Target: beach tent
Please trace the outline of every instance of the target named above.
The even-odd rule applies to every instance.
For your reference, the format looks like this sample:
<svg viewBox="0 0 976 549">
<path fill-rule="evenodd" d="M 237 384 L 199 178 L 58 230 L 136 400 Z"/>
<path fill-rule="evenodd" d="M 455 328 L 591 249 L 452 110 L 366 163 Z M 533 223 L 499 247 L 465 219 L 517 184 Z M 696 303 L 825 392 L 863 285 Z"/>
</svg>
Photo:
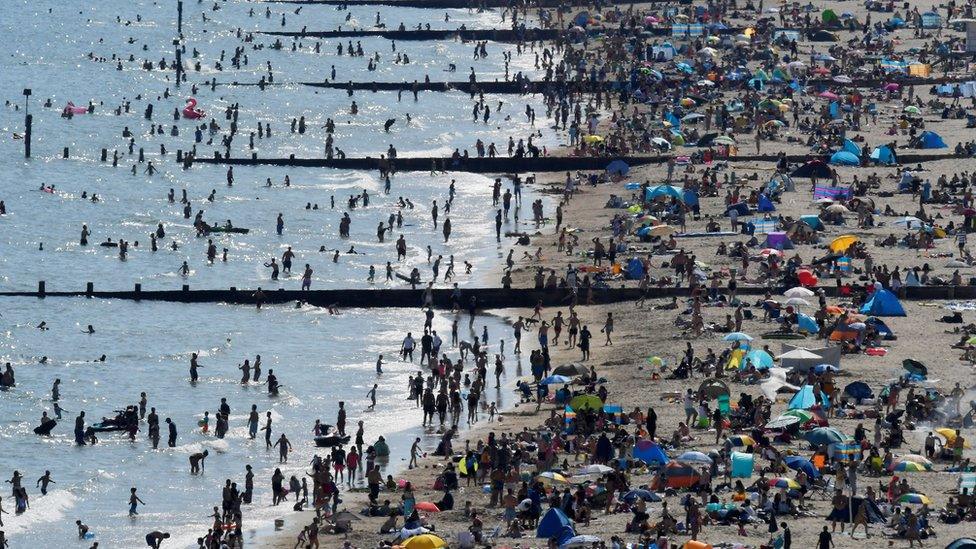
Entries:
<svg viewBox="0 0 976 549">
<path fill-rule="evenodd" d="M 763 193 L 759 198 L 757 206 L 757 211 L 761 213 L 773 212 L 776 209 L 775 206 L 770 198 Z"/>
<path fill-rule="evenodd" d="M 790 174 L 792 178 L 809 178 L 813 177 L 822 178 L 826 178 L 831 176 L 831 171 L 828 165 L 820 160 L 813 160 L 799 167 Z"/>
<path fill-rule="evenodd" d="M 762 246 L 762 248 L 771 248 L 779 250 L 789 250 L 794 249 L 794 245 L 785 232 L 780 231 L 768 233 L 765 241 Z"/>
<path fill-rule="evenodd" d="M 933 29 L 941 27 L 941 16 L 937 13 L 933 11 L 922 13 L 921 18 L 922 27 L 928 29 Z"/>
<path fill-rule="evenodd" d="M 820 390 L 819 399 L 814 390 L 813 386 L 808 384 L 801 387 L 800 391 L 797 392 L 789 402 L 788 409 L 809 409 L 821 404 L 823 408 L 830 408 L 828 396 Z"/>
<path fill-rule="evenodd" d="M 884 145 L 875 148 L 869 157 L 875 162 L 880 164 L 889 165 L 897 164 L 897 158 L 895 154 L 888 145 Z"/>
<path fill-rule="evenodd" d="M 693 467 L 673 461 L 666 466 L 663 471 L 666 481 L 662 483 L 660 474 L 653 479 L 651 489 L 656 491 L 660 491 L 666 488 L 689 488 L 697 484 L 700 479 L 700 475 Z"/>
<path fill-rule="evenodd" d="M 824 30 L 821 30 L 810 33 L 810 40 L 814 42 L 836 42 L 840 40 L 837 35 L 829 31 Z"/>
<path fill-rule="evenodd" d="M 656 443 L 650 440 L 645 439 L 637 442 L 634 447 L 633 452 L 633 457 L 638 460 L 642 461 L 647 464 L 657 463 L 661 465 L 665 465 L 669 463 L 669 459 L 662 448 Z"/>
<path fill-rule="evenodd" d="M 625 272 L 626 274 L 626 278 L 633 280 L 640 280 L 644 278 L 645 271 L 643 263 L 637 258 L 631 258 L 627 265 Z"/>
<path fill-rule="evenodd" d="M 754 455 L 750 453 L 738 452 L 731 452 L 731 478 L 748 478 L 752 476 L 754 465 Z"/>
<path fill-rule="evenodd" d="M 870 300 L 861 307 L 860 313 L 875 316 L 907 316 L 902 305 L 896 296 L 891 292 L 883 288 L 879 288 L 873 294 Z"/>
<path fill-rule="evenodd" d="M 829 9 L 825 9 L 822 13 L 822 21 L 825 27 L 832 28 L 841 28 L 841 23 L 839 18 L 833 10 Z"/>
<path fill-rule="evenodd" d="M 717 379 L 711 378 L 713 379 L 707 379 L 701 383 L 698 389 L 699 393 L 704 395 L 710 399 L 715 399 L 722 395 L 730 395 L 730 388 L 722 381 Z"/>
<path fill-rule="evenodd" d="M 572 522 L 563 511 L 558 508 L 550 508 L 541 519 L 537 528 L 537 537 L 547 539 L 557 537 L 561 538 L 566 532 L 573 532 L 570 537 L 575 534 Z"/>
<path fill-rule="evenodd" d="M 925 131 L 918 138 L 918 148 L 924 149 L 947 148 L 947 146 L 939 134 L 931 131 Z"/>
<path fill-rule="evenodd" d="M 844 504 L 843 508 L 834 508 L 827 517 L 827 520 L 845 523 L 852 522 L 857 515 L 861 505 L 867 506 L 865 514 L 869 523 L 883 523 L 884 519 L 881 511 L 877 504 L 860 497 L 851 497 L 844 500 Z"/>
<path fill-rule="evenodd" d="M 735 210 L 740 217 L 749 215 L 750 213 L 749 207 L 747 203 L 741 202 L 740 203 L 729 205 L 725 212 L 725 216 L 729 216 L 731 211 Z"/>
<path fill-rule="evenodd" d="M 606 171 L 613 175 L 618 174 L 624 177 L 629 171 L 629 165 L 621 160 L 615 160 L 610 162 L 606 168 Z"/>
<path fill-rule="evenodd" d="M 645 193 L 645 200 L 653 200 L 659 197 L 672 197 L 683 201 L 684 195 L 680 187 L 668 185 L 661 185 L 647 189 Z"/>
<path fill-rule="evenodd" d="M 811 228 L 815 230 L 823 230 L 824 226 L 821 220 L 817 215 L 813 214 L 809 214 L 800 216 L 800 220 Z"/>
<path fill-rule="evenodd" d="M 797 314 L 798 320 L 797 324 L 799 331 L 814 334 L 819 332 L 819 327 L 814 318 L 806 314 L 800 313 Z"/>
<path fill-rule="evenodd" d="M 764 370 L 772 367 L 774 364 L 773 358 L 765 351 L 761 349 L 755 349 L 745 354 L 741 363 L 740 368 L 744 368 L 750 365 L 754 366 L 757 370 Z"/>
<path fill-rule="evenodd" d="M 876 317 L 869 317 L 865 322 L 867 325 L 872 326 L 885 340 L 892 340 L 896 339 L 892 330 L 880 319 Z"/>
<path fill-rule="evenodd" d="M 844 139 L 842 150 L 848 152 L 855 155 L 856 157 L 860 157 L 862 155 L 862 151 L 861 147 L 849 139 Z"/>
<path fill-rule="evenodd" d="M 858 166 L 860 163 L 859 157 L 854 154 L 845 150 L 842 150 L 834 153 L 830 158 L 830 164 L 846 166 Z"/>
</svg>

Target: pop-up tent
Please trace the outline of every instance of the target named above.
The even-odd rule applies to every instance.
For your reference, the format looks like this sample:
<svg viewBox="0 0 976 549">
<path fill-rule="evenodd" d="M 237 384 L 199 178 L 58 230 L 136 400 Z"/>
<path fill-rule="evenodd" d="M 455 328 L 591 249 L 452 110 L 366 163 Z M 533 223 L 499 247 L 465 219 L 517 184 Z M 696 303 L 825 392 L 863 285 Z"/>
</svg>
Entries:
<svg viewBox="0 0 976 549">
<path fill-rule="evenodd" d="M 762 246 L 764 248 L 771 248 L 779 250 L 789 250 L 794 249 L 794 245 L 785 232 L 780 231 L 776 232 L 771 232 L 767 234 L 767 238 Z"/>
<path fill-rule="evenodd" d="M 853 522 L 853 518 L 858 515 L 858 511 L 861 505 L 867 506 L 865 515 L 869 523 L 880 523 L 885 521 L 880 509 L 877 504 L 860 497 L 853 497 L 851 498 L 845 498 L 843 508 L 834 508 L 827 517 L 827 520 L 844 523 Z"/>
<path fill-rule="evenodd" d="M 669 463 L 669 459 L 661 447 L 651 440 L 640 440 L 634 445 L 633 454 L 634 459 L 642 461 L 647 464 L 651 464 L 656 463 L 661 465 L 665 465 Z"/>
<path fill-rule="evenodd" d="M 754 465 L 754 455 L 750 453 L 738 452 L 731 452 L 731 478 L 748 478 L 752 476 Z"/>
<path fill-rule="evenodd" d="M 946 148 L 948 147 L 939 134 L 931 131 L 925 131 L 918 137 L 917 144 L 917 148 L 925 149 Z"/>
<path fill-rule="evenodd" d="M 870 155 L 871 160 L 877 163 L 887 165 L 892 165 L 897 164 L 897 157 L 893 150 L 888 145 L 884 145 L 875 148 Z"/>
<path fill-rule="evenodd" d="M 830 177 L 831 171 L 828 165 L 820 160 L 813 160 L 794 170 L 790 175 L 794 178 L 808 178 L 812 177 L 825 178 Z"/>
<path fill-rule="evenodd" d="M 770 198 L 764 194 L 761 194 L 758 200 L 757 209 L 758 212 L 763 213 L 772 212 L 776 210 L 775 206 Z"/>
<path fill-rule="evenodd" d="M 809 409 L 819 405 L 825 409 L 830 407 L 829 399 L 827 395 L 820 390 L 818 396 L 811 385 L 803 385 L 790 401 L 788 405 L 788 409 Z"/>
<path fill-rule="evenodd" d="M 540 521 L 537 530 L 537 538 L 562 538 L 567 532 L 571 532 L 570 537 L 575 534 L 572 522 L 563 511 L 558 508 L 550 508 Z"/>
<path fill-rule="evenodd" d="M 896 296 L 891 292 L 882 288 L 878 288 L 874 293 L 870 299 L 860 309 L 860 314 L 868 314 L 874 316 L 907 316 L 905 311 L 902 305 Z"/>
<path fill-rule="evenodd" d="M 859 158 L 854 154 L 846 150 L 842 150 L 834 153 L 830 158 L 830 164 L 846 166 L 858 166 L 860 163 Z"/>
</svg>

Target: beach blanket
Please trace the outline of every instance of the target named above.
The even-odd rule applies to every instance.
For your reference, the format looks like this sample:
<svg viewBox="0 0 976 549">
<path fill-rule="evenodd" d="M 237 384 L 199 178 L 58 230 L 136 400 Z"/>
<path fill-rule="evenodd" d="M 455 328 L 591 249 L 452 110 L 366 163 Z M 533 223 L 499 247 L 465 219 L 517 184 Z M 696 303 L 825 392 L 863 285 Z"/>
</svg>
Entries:
<svg viewBox="0 0 976 549">
<path fill-rule="evenodd" d="M 852 190 L 848 187 L 840 187 L 818 186 L 815 187 L 813 199 L 817 200 L 825 198 L 830 198 L 836 200 L 849 200 L 852 196 Z"/>
</svg>

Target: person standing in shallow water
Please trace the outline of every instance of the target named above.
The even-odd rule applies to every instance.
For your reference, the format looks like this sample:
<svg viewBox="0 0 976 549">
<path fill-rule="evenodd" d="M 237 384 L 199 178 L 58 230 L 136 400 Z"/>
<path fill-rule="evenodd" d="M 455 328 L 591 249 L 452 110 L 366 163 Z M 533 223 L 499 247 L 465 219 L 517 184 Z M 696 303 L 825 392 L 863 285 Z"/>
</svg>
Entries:
<svg viewBox="0 0 976 549">
<path fill-rule="evenodd" d="M 198 354 L 192 352 L 190 362 L 190 371 L 191 383 L 196 383 L 198 380 L 198 368 L 202 367 L 198 361 Z"/>
</svg>

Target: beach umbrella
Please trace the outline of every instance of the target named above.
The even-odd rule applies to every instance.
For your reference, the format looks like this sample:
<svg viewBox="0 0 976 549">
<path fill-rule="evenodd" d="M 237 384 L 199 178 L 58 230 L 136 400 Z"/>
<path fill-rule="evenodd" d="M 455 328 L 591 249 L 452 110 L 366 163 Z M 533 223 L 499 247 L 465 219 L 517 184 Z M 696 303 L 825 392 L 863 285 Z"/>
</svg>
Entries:
<svg viewBox="0 0 976 549">
<path fill-rule="evenodd" d="M 948 445 L 953 445 L 957 437 L 955 429 L 944 427 L 933 430 L 938 434 L 945 438 Z M 964 441 L 964 448 L 971 448 L 969 441 Z"/>
<path fill-rule="evenodd" d="M 570 481 L 563 475 L 559 473 L 548 471 L 549 472 L 544 472 L 537 475 L 536 480 L 544 483 L 561 484 L 566 484 Z"/>
<path fill-rule="evenodd" d="M 593 474 L 604 474 L 612 472 L 613 468 L 605 465 L 599 464 L 593 464 L 582 467 L 580 470 L 580 474 L 586 475 Z"/>
<path fill-rule="evenodd" d="M 802 487 L 797 481 L 784 477 L 776 477 L 768 480 L 768 487 L 782 488 L 789 489 L 798 490 Z"/>
<path fill-rule="evenodd" d="M 648 233 L 652 236 L 667 236 L 677 232 L 676 228 L 670 225 L 662 224 L 663 225 L 658 225 L 652 228 Z"/>
<path fill-rule="evenodd" d="M 723 136 L 716 137 L 713 141 L 713 143 L 721 145 L 727 145 L 731 146 L 736 144 L 736 141 L 730 137 L 722 135 Z"/>
<path fill-rule="evenodd" d="M 449 546 L 444 540 L 437 536 L 432 534 L 420 534 L 422 535 L 413 536 L 404 541 L 401 545 L 406 549 L 437 549 Z"/>
<path fill-rule="evenodd" d="M 768 422 L 764 427 L 771 429 L 782 429 L 797 424 L 802 423 L 801 419 L 795 416 L 782 415 Z"/>
<path fill-rule="evenodd" d="M 578 395 L 571 400 L 569 404 L 571 408 L 578 411 L 587 409 L 600 410 L 603 406 L 603 402 L 595 395 Z"/>
<path fill-rule="evenodd" d="M 755 446 L 756 444 L 755 440 L 751 436 L 747 435 L 736 435 L 728 438 L 731 445 L 735 447 L 740 447 Z"/>
<path fill-rule="evenodd" d="M 689 451 L 682 454 L 675 459 L 687 463 L 699 463 L 711 465 L 714 461 L 707 455 L 701 452 L 695 451 Z"/>
<path fill-rule="evenodd" d="M 945 549 L 976 549 L 976 539 L 968 538 L 958 538 L 947 545 Z M 973 22 L 976 22 L 974 19 Z"/>
<path fill-rule="evenodd" d="M 797 348 L 781 354 L 776 357 L 781 360 L 785 359 L 790 360 L 806 360 L 822 358 L 821 356 L 806 349 L 802 348 Z"/>
<path fill-rule="evenodd" d="M 890 467 L 890 471 L 895 472 L 922 472 L 931 470 L 931 466 L 927 466 L 923 464 L 912 461 L 901 460 L 901 461 L 896 462 Z"/>
<path fill-rule="evenodd" d="M 567 549 L 577 547 L 591 547 L 603 542 L 603 539 L 595 535 L 576 535 L 560 543 L 559 549 Z"/>
<path fill-rule="evenodd" d="M 903 227 L 907 229 L 921 228 L 924 224 L 919 218 L 912 216 L 905 216 L 894 221 L 892 225 Z"/>
<path fill-rule="evenodd" d="M 656 145 L 656 146 L 664 150 L 669 150 L 672 148 L 672 144 L 667 140 L 661 137 L 655 137 L 650 140 Z"/>
<path fill-rule="evenodd" d="M 682 117 L 682 121 L 686 122 L 695 121 L 706 117 L 700 113 L 692 112 Z"/>
<path fill-rule="evenodd" d="M 564 384 L 569 383 L 573 380 L 571 378 L 561 375 L 553 374 L 541 380 L 539 383 L 541 385 Z"/>
<path fill-rule="evenodd" d="M 917 115 L 921 114 L 921 112 L 918 107 L 914 106 L 915 105 L 911 105 L 904 108 L 903 111 L 904 112 Z"/>
<path fill-rule="evenodd" d="M 812 420 L 816 418 L 816 414 L 808 410 L 802 409 L 793 409 L 785 412 L 780 416 L 790 416 L 799 418 L 804 423 Z"/>
<path fill-rule="evenodd" d="M 839 97 L 838 95 L 832 92 L 828 91 L 824 91 L 817 95 L 820 97 L 832 100 L 836 100 L 840 98 Z"/>
<path fill-rule="evenodd" d="M 696 106 L 696 104 L 694 100 L 688 97 L 687 97 L 680 99 L 680 105 L 684 107 L 692 107 Z"/>
<path fill-rule="evenodd" d="M 728 334 L 723 337 L 723 341 L 751 341 L 754 339 L 747 334 L 742 332 L 733 332 Z"/>
<path fill-rule="evenodd" d="M 904 369 L 910 373 L 922 376 L 927 376 L 928 374 L 926 366 L 920 362 L 912 359 L 905 359 L 902 363 Z"/>
<path fill-rule="evenodd" d="M 820 473 L 809 459 L 799 456 L 784 456 L 784 462 L 789 468 L 807 473 L 811 477 L 816 478 L 820 476 Z"/>
<path fill-rule="evenodd" d="M 812 297 L 816 295 L 815 292 L 801 286 L 796 286 L 798 287 L 791 288 L 785 291 L 783 294 L 786 297 L 792 298 L 797 297 Z"/>
<path fill-rule="evenodd" d="M 927 496 L 923 494 L 919 493 L 907 493 L 899 497 L 896 501 L 897 503 L 906 504 L 932 504 L 932 500 Z"/>
<path fill-rule="evenodd" d="M 730 389 L 723 381 L 712 378 L 714 379 L 707 379 L 701 383 L 697 391 L 710 399 L 715 399 L 723 395 L 730 395 Z"/>
<path fill-rule="evenodd" d="M 774 256 L 781 257 L 783 256 L 783 251 L 773 248 L 765 248 L 759 251 L 759 255 L 764 258 L 766 258 L 772 255 Z"/>
<path fill-rule="evenodd" d="M 893 83 L 888 83 L 884 85 L 883 90 L 886 91 L 896 91 L 900 89 L 900 85 L 897 83 L 891 82 Z"/>
<path fill-rule="evenodd" d="M 850 210 L 843 205 L 835 203 L 827 207 L 826 211 L 830 213 L 839 213 L 841 214 L 846 213 L 850 213 Z M 844 153 L 845 154 L 853 156 L 854 154 L 844 151 L 835 154 L 835 155 Z"/>
<path fill-rule="evenodd" d="M 833 81 L 838 83 L 845 84 L 850 84 L 854 81 L 851 77 L 844 75 L 833 76 Z"/>
<path fill-rule="evenodd" d="M 803 434 L 804 441 L 805 440 L 816 447 L 822 444 L 830 444 L 844 441 L 847 437 L 837 429 L 829 427 L 819 427 Z"/>
<path fill-rule="evenodd" d="M 830 243 L 829 248 L 831 251 L 836 253 L 845 252 L 851 245 L 859 240 L 858 236 L 850 235 L 843 235 L 836 238 Z"/>
<path fill-rule="evenodd" d="M 418 510 L 427 512 L 436 513 L 441 511 L 437 505 L 432 502 L 426 501 L 417 503 L 414 507 Z"/>
<path fill-rule="evenodd" d="M 811 306 L 811 304 L 806 300 L 800 297 L 790 297 L 785 303 L 785 305 L 798 307 L 803 306 Z"/>
<path fill-rule="evenodd" d="M 586 135 L 581 138 L 585 143 L 592 144 L 601 143 L 605 140 L 602 136 L 596 135 Z"/>
</svg>

